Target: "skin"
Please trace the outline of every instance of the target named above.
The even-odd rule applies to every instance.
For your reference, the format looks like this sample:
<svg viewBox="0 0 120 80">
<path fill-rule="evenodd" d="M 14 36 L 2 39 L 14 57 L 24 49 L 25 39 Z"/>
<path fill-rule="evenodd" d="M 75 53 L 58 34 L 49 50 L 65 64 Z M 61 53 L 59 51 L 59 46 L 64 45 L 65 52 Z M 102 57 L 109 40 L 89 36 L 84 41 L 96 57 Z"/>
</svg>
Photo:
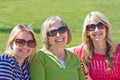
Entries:
<svg viewBox="0 0 120 80">
<path fill-rule="evenodd" d="M 62 34 L 59 34 L 57 31 L 57 35 L 53 37 L 48 37 L 49 42 L 51 46 L 50 46 L 49 50 L 55 55 L 56 55 L 58 59 L 63 60 L 64 60 L 65 56 L 65 53 L 64 48 L 67 43 L 68 39 L 68 35 L 66 30 L 66 32 Z M 64 26 L 58 21 L 55 22 L 55 23 L 51 25 L 49 30 L 58 29 L 59 27 Z"/>
<path fill-rule="evenodd" d="M 21 47 L 17 46 L 14 41 L 13 43 L 13 50 L 15 55 L 14 56 L 20 65 L 21 66 L 23 62 L 26 58 L 32 54 L 33 50 L 33 48 L 28 47 L 26 43 L 23 47 Z M 33 38 L 31 34 L 27 32 L 23 31 L 24 32 L 20 32 L 16 37 L 16 39 L 23 39 L 27 41 L 28 40 L 33 40 Z"/>
<path fill-rule="evenodd" d="M 94 51 L 99 54 L 105 54 L 106 48 L 106 28 L 102 29 L 98 29 L 96 26 L 96 29 L 93 31 L 88 31 L 87 35 L 90 36 L 93 41 L 94 47 L 95 47 Z M 93 19 L 91 19 L 88 24 L 97 24 L 99 22 L 101 22 Z"/>
</svg>

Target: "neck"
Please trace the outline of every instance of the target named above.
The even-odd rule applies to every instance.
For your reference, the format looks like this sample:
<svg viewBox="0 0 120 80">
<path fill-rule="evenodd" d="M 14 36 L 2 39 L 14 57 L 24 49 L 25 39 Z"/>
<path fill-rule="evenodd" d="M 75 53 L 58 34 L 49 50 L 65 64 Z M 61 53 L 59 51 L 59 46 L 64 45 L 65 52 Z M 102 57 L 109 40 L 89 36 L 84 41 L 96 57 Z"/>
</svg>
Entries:
<svg viewBox="0 0 120 80">
<path fill-rule="evenodd" d="M 65 50 L 63 49 L 49 49 L 51 53 L 52 51 L 52 54 L 56 56 L 59 60 L 64 60 L 65 58 Z"/>
<path fill-rule="evenodd" d="M 98 43 L 94 43 L 94 52 L 98 53 L 99 54 L 105 54 L 106 50 L 106 42 L 102 42 Z"/>
<path fill-rule="evenodd" d="M 24 59 L 19 58 L 15 56 L 16 59 L 20 67 L 22 67 L 22 65 L 24 61 Z"/>
</svg>

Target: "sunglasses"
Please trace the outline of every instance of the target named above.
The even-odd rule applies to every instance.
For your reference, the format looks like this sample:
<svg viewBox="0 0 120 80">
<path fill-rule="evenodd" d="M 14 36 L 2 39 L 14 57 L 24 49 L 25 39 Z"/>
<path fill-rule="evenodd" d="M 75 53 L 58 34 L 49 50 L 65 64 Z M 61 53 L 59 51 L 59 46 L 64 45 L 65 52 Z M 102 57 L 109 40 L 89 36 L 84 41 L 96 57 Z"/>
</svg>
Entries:
<svg viewBox="0 0 120 80">
<path fill-rule="evenodd" d="M 27 43 L 27 46 L 31 48 L 33 48 L 37 45 L 36 44 L 35 40 L 27 40 L 27 41 L 23 39 L 16 39 L 15 42 L 17 46 L 22 47 Z"/>
<path fill-rule="evenodd" d="M 68 30 L 67 27 L 63 26 L 61 27 L 56 30 L 49 30 L 51 31 L 47 32 L 47 36 L 52 37 L 56 36 L 58 31 L 60 33 L 58 34 L 63 34 L 64 33 Z"/>
<path fill-rule="evenodd" d="M 93 31 L 97 28 L 96 27 L 99 29 L 104 29 L 105 27 L 105 25 L 101 22 L 96 23 L 98 24 L 90 24 L 86 26 L 87 30 L 89 31 Z"/>
</svg>

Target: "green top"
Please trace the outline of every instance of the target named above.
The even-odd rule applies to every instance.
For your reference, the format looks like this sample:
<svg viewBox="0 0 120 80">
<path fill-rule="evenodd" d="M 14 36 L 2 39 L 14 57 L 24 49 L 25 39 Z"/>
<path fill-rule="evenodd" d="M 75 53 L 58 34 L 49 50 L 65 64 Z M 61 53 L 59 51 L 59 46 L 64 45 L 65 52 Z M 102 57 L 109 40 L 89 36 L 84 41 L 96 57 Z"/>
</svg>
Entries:
<svg viewBox="0 0 120 80">
<path fill-rule="evenodd" d="M 85 80 L 85 77 L 83 71 L 81 67 L 81 63 L 79 59 L 76 55 L 71 52 L 66 50 L 65 67 L 63 67 L 59 60 L 53 55 L 49 52 L 44 50 L 45 51 L 41 50 L 33 57 L 33 58 L 30 64 L 30 72 L 31 80 Z"/>
</svg>

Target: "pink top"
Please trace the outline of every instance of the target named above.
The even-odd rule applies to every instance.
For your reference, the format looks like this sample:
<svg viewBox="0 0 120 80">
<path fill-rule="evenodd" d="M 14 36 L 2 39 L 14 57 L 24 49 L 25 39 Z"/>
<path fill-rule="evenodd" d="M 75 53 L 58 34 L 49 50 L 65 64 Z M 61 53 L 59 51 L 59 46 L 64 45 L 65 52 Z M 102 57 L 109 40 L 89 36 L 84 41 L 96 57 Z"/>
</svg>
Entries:
<svg viewBox="0 0 120 80">
<path fill-rule="evenodd" d="M 107 67 L 108 69 L 108 64 L 106 64 L 105 57 L 105 55 L 101 54 L 94 53 L 93 58 L 92 57 L 90 64 L 91 62 L 90 67 L 91 65 L 91 70 L 89 74 L 88 75 L 88 80 L 120 80 L 120 44 L 118 44 L 117 48 L 116 55 L 112 57 L 114 64 L 114 69 L 112 71 L 108 72 L 106 72 Z M 76 53 L 81 60 L 82 50 L 82 49 L 84 45 L 82 43 L 81 45 L 75 48 L 75 50 L 74 48 L 75 55 Z"/>
</svg>

